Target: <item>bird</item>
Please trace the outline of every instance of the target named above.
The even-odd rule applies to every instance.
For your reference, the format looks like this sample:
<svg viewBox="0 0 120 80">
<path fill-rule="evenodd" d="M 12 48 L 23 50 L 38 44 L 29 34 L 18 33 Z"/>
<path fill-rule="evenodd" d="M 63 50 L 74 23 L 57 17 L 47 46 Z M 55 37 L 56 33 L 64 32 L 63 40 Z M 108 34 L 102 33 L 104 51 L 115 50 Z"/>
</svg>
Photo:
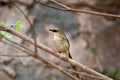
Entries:
<svg viewBox="0 0 120 80">
<path fill-rule="evenodd" d="M 69 58 L 73 59 L 70 53 L 70 49 L 69 51 L 70 47 L 70 45 L 69 41 L 66 36 L 64 32 L 61 28 L 51 28 L 48 30 L 54 33 L 54 42 L 59 53 L 63 53 Z M 74 70 L 78 70 L 77 69 L 75 66 L 71 65 Z M 77 74 L 76 75 L 79 79 L 79 74 Z"/>
<path fill-rule="evenodd" d="M 52 29 L 48 29 L 54 33 L 54 42 L 59 53 L 65 53 L 66 56 L 72 59 L 72 56 L 70 54 L 70 50 L 69 52 L 70 45 L 69 41 L 66 36 L 62 29 L 58 28 L 54 28 Z"/>
</svg>

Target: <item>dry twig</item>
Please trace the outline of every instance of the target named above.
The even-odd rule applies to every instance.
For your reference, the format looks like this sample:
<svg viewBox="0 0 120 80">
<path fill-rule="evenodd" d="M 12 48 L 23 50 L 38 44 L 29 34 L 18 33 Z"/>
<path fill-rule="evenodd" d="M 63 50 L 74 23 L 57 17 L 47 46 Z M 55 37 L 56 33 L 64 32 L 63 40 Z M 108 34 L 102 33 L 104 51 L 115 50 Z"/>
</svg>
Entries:
<svg viewBox="0 0 120 80">
<path fill-rule="evenodd" d="M 96 11 L 86 11 L 86 10 L 74 9 L 74 8 L 71 8 L 61 3 L 58 4 L 58 2 L 56 2 L 57 4 L 65 8 L 60 8 L 52 5 L 49 5 L 50 4 L 42 3 L 42 2 L 40 2 L 39 0 L 34 0 L 36 3 L 39 3 L 45 6 L 49 7 L 54 9 L 61 10 L 61 11 L 69 11 L 69 12 L 79 12 L 79 13 L 93 14 L 93 15 L 97 15 L 97 16 L 103 16 L 103 17 L 113 17 L 113 18 L 120 18 L 120 15 L 115 15 L 115 14 L 101 13 L 101 12 L 96 12 Z M 51 1 L 53 2 L 52 0 Z M 54 2 L 55 3 L 55 2 Z M 63 5 L 64 5 L 64 6 Z"/>
<path fill-rule="evenodd" d="M 77 67 L 82 71 L 95 76 L 100 77 L 106 80 L 112 80 L 112 79 L 95 71 L 89 68 L 88 67 L 81 64 L 72 59 L 66 58 L 62 58 L 62 60 L 63 60 L 71 64 L 72 65 Z M 32 45 L 36 45 L 35 44 L 34 40 L 27 37 L 28 36 L 23 35 L 20 33 L 10 28 L 8 28 L 4 26 L 0 26 L 0 30 L 6 31 L 24 40 L 32 44 Z M 57 57 L 61 59 L 61 56 L 60 54 L 45 46 L 37 42 L 36 46 L 41 49 Z M 37 59 L 39 56 L 36 56 Z"/>
<path fill-rule="evenodd" d="M 37 51 L 38 53 L 36 45 L 37 44 L 36 39 L 36 33 L 34 28 L 33 25 L 28 17 L 21 8 L 17 5 L 13 3 L 13 7 L 14 6 L 22 13 L 24 17 L 28 22 L 33 33 L 33 38 L 35 42 L 35 46 L 34 44 L 35 48 L 35 53 L 34 51 L 35 54 L 33 55 L 37 55 Z"/>
<path fill-rule="evenodd" d="M 72 79 L 77 80 L 79 79 L 77 78 L 69 73 L 70 72 L 65 71 L 64 68 L 61 67 L 57 65 L 52 62 L 48 61 L 42 57 L 40 56 L 33 55 L 34 52 L 28 48 L 22 45 L 17 43 L 17 42 L 12 41 L 8 39 L 7 40 L 11 43 L 7 43 L 11 46 L 14 47 L 19 50 L 26 53 L 30 56 L 40 61 L 44 61 L 43 62 L 48 64 L 60 71 L 62 72 Z"/>
</svg>

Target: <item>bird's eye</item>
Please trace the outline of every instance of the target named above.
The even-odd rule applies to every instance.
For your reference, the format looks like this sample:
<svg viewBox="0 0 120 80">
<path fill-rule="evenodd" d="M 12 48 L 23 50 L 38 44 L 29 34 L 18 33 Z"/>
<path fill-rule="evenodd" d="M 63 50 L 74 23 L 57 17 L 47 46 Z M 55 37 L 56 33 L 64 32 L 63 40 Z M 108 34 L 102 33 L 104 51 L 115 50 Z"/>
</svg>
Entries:
<svg viewBox="0 0 120 80">
<path fill-rule="evenodd" d="M 58 30 L 54 29 L 48 29 L 53 32 L 58 32 Z"/>
</svg>

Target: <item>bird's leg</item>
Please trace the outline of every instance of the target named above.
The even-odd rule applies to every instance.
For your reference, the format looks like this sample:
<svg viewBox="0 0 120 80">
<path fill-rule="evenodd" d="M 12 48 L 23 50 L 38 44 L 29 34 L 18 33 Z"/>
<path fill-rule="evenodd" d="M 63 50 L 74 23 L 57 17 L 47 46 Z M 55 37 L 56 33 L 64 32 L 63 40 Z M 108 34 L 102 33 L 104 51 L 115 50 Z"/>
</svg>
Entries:
<svg viewBox="0 0 120 80">
<path fill-rule="evenodd" d="M 65 53 L 61 53 L 61 57 L 65 58 L 66 57 Z"/>
<path fill-rule="evenodd" d="M 61 59 L 65 59 L 69 58 L 66 54 L 61 52 L 57 50 L 54 50 L 54 52 L 60 53 L 60 57 Z"/>
<path fill-rule="evenodd" d="M 69 58 L 65 53 L 61 53 L 60 58 L 66 60 Z"/>
<path fill-rule="evenodd" d="M 62 53 L 56 49 L 53 51 L 56 53 Z"/>
<path fill-rule="evenodd" d="M 68 56 L 66 54 L 61 52 L 57 50 L 55 50 L 53 51 L 61 54 L 60 57 L 60 58 L 64 58 Z"/>
</svg>

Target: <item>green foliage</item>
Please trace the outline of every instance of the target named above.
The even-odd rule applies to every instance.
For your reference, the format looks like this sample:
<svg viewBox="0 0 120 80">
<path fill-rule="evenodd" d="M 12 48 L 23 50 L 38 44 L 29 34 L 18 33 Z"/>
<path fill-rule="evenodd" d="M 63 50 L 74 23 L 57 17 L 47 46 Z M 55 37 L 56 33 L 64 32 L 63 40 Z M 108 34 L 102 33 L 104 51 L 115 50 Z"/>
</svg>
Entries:
<svg viewBox="0 0 120 80">
<path fill-rule="evenodd" d="M 118 75 L 120 72 L 120 66 L 119 68 L 117 67 L 113 72 L 110 77 L 113 79 L 116 79 Z"/>
<path fill-rule="evenodd" d="M 5 31 L 1 31 L 0 33 L 6 37 L 7 37 L 8 33 Z M 3 37 L 2 40 L 2 41 L 6 41 Z"/>
<path fill-rule="evenodd" d="M 1 34 L 5 37 L 9 39 L 12 39 L 12 34 L 11 36 L 8 32 L 4 31 L 1 31 Z M 2 41 L 6 41 L 6 39 L 4 38 L 2 38 Z"/>
<path fill-rule="evenodd" d="M 0 25 L 5 25 L 5 22 L 4 21 L 0 21 Z"/>
<path fill-rule="evenodd" d="M 0 33 L 6 37 L 7 33 L 6 31 L 0 31 Z M 5 22 L 4 21 L 0 21 L 0 25 L 5 25 Z M 2 41 L 4 41 L 6 40 L 2 38 Z"/>
<path fill-rule="evenodd" d="M 22 24 L 22 23 L 19 19 L 15 24 L 15 29 L 19 32 L 20 32 Z M 8 32 L 4 31 L 0 31 L 1 34 L 5 37 L 9 39 L 12 39 L 12 34 L 11 36 Z M 6 23 L 4 21 L 0 21 L 0 25 L 5 25 Z M 2 40 L 2 41 L 6 41 L 3 37 Z"/>
<path fill-rule="evenodd" d="M 15 23 L 15 28 L 19 33 L 21 30 L 22 22 L 19 20 Z"/>
<path fill-rule="evenodd" d="M 1 31 L 2 36 L 3 35 L 7 35 L 7 32 L 5 31 Z"/>
<path fill-rule="evenodd" d="M 101 74 L 106 75 L 108 73 L 107 69 L 103 69 L 101 72 Z"/>
<path fill-rule="evenodd" d="M 92 48 L 88 48 L 89 52 L 95 54 L 96 52 L 96 48 L 90 47 Z"/>
<path fill-rule="evenodd" d="M 115 80 L 120 73 L 120 67 L 117 67 L 110 76 L 113 80 Z M 101 74 L 106 75 L 107 75 L 108 71 L 107 69 L 103 69 L 103 72 L 102 70 Z"/>
</svg>

